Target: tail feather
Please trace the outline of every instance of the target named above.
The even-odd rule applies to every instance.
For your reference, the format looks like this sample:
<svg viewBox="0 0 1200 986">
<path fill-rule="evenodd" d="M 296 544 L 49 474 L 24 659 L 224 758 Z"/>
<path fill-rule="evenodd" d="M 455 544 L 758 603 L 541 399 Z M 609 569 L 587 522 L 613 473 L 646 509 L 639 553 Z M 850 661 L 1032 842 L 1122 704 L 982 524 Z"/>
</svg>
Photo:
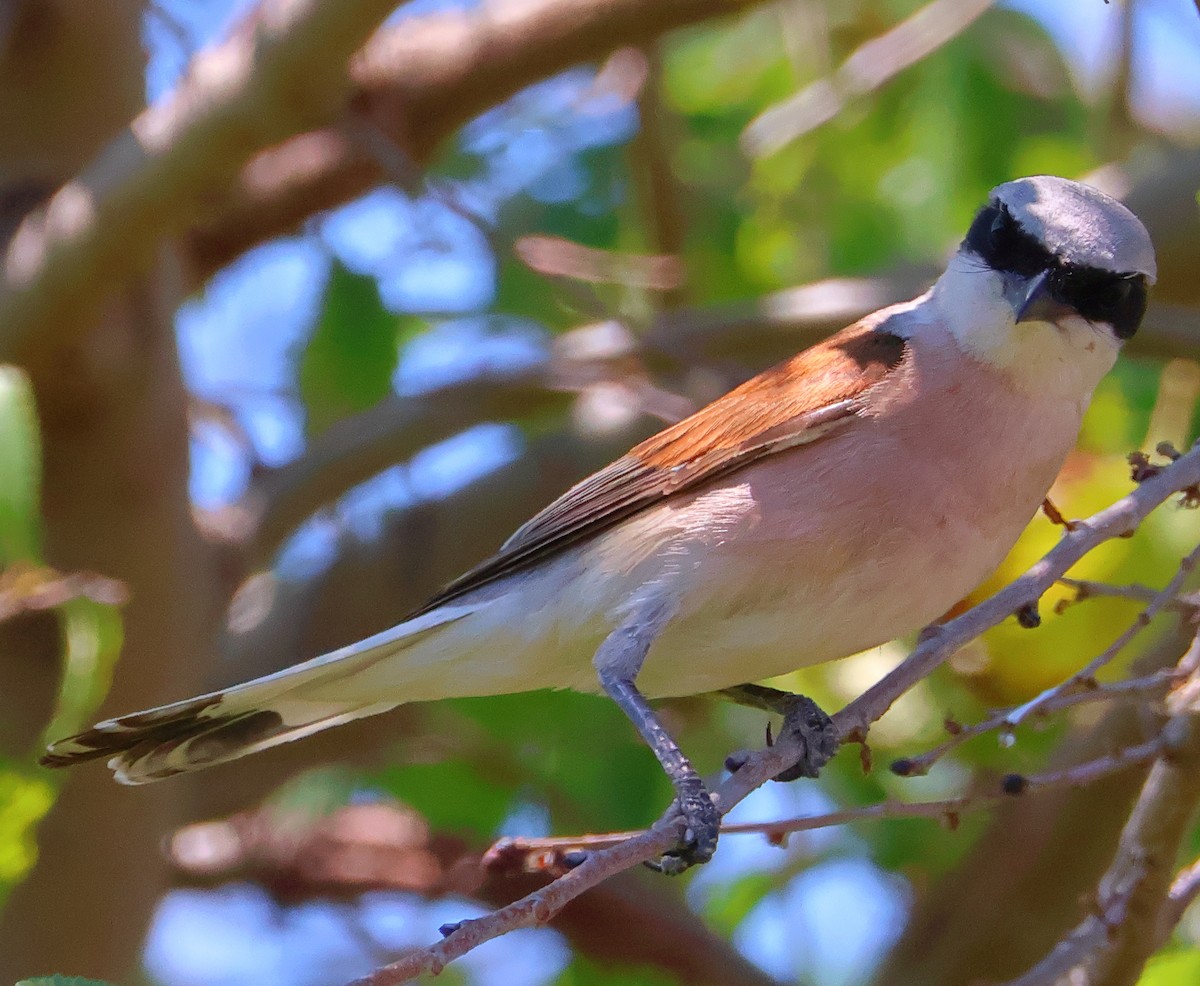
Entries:
<svg viewBox="0 0 1200 986">
<path fill-rule="evenodd" d="M 232 688 L 102 722 L 81 733 L 52 743 L 40 762 L 47 767 L 61 767 L 104 757 L 120 783 L 137 785 L 233 760 L 352 720 L 384 712 L 400 704 L 401 699 L 379 700 L 383 696 L 346 697 L 353 690 L 334 686 L 416 644 L 430 632 L 466 614 L 461 610 L 419 618 L 352 646 Z"/>
</svg>

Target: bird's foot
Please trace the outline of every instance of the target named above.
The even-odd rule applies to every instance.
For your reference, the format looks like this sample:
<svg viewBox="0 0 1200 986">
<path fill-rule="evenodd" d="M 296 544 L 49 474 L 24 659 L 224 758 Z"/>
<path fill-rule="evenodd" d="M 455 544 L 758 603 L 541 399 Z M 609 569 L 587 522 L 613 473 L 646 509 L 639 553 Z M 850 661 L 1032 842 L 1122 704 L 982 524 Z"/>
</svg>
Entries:
<svg viewBox="0 0 1200 986">
<path fill-rule="evenodd" d="M 768 711 L 783 716 L 781 735 L 791 735 L 798 739 L 802 752 L 798 761 L 791 767 L 774 777 L 776 781 L 790 781 L 802 777 L 816 778 L 820 770 L 839 748 L 839 738 L 835 727 L 829 716 L 810 698 L 766 686 L 749 683 L 721 690 L 719 695 L 743 705 Z M 751 755 L 746 751 L 739 751 L 726 758 L 726 768 L 732 773 L 740 769 Z M 774 745 L 769 722 L 767 732 L 767 746 Z"/>
<path fill-rule="evenodd" d="M 684 829 L 679 845 L 666 853 L 658 861 L 646 863 L 651 868 L 668 875 L 679 875 L 694 865 L 708 862 L 714 854 L 718 840 L 721 822 L 721 814 L 714 803 L 708 789 L 698 782 L 680 790 L 680 794 L 664 817 L 664 822 L 678 823 L 678 819 L 683 818 Z"/>
<path fill-rule="evenodd" d="M 838 750 L 839 740 L 833 721 L 813 700 L 805 696 L 792 696 L 781 711 L 784 717 L 780 735 L 790 735 L 798 738 L 803 750 L 801 757 L 794 765 L 775 776 L 774 780 L 781 782 L 792 781 L 802 777 L 816 778 L 822 768 Z"/>
</svg>

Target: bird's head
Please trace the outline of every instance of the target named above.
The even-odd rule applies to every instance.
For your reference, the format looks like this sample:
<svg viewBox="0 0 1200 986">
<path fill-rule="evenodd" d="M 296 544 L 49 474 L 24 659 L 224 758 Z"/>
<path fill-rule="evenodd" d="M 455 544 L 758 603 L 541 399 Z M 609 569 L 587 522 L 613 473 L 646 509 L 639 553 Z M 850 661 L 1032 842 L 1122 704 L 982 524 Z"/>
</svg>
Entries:
<svg viewBox="0 0 1200 986">
<path fill-rule="evenodd" d="M 1114 362 L 1121 343 L 1136 332 L 1145 313 L 1148 287 L 1155 279 L 1155 254 L 1143 224 L 1122 203 L 1087 185 L 1053 176 L 1034 176 L 997 185 L 976 217 L 933 294 L 940 313 L 961 347 L 970 355 L 1004 369 L 1019 385 L 1087 396 Z"/>
</svg>

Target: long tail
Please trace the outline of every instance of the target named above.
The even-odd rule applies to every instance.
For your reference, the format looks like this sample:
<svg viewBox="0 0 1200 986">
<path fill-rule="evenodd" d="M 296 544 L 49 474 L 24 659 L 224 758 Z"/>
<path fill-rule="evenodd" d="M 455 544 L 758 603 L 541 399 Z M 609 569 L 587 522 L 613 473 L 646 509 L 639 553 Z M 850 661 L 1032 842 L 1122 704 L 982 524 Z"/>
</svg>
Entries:
<svg viewBox="0 0 1200 986">
<path fill-rule="evenodd" d="M 98 723 L 82 733 L 52 743 L 40 763 L 56 768 L 106 756 L 118 782 L 135 786 L 229 761 L 353 720 L 387 711 L 401 703 L 374 695 L 349 697 L 370 689 L 345 687 L 345 681 L 409 648 L 466 613 L 448 608 L 403 624 L 351 646 L 252 681 L 228 689 Z"/>
</svg>

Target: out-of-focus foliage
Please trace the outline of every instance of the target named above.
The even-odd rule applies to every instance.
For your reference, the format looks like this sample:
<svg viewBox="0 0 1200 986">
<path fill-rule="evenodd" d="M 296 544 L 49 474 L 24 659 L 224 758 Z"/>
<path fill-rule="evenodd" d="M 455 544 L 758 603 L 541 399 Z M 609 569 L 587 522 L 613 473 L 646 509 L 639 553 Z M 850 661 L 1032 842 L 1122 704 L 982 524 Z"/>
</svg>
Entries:
<svg viewBox="0 0 1200 986">
<path fill-rule="evenodd" d="M 340 262 L 331 265 L 320 318 L 305 347 L 299 370 L 299 394 L 308 411 L 307 428 L 310 435 L 319 434 L 336 420 L 369 407 L 389 393 L 399 346 L 417 331 L 411 319 L 399 319 L 382 305 L 374 279 L 348 271 Z"/>
<path fill-rule="evenodd" d="M 0 609 L 20 610 L 22 593 L 34 590 L 44 582 L 39 507 L 41 452 L 36 414 L 28 382 L 18 370 L 0 366 L 0 577 L 16 573 L 16 577 L 0 578 L 1 602 L 10 604 Z M 117 608 L 81 596 L 64 600 L 57 608 L 61 633 L 64 669 L 57 710 L 45 733 L 56 737 L 79 729 L 104 696 L 120 649 L 121 625 Z M 34 765 L 38 751 L 33 749 L 25 759 L 0 756 L 0 904 L 36 860 L 35 827 L 53 803 L 58 781 Z"/>
<path fill-rule="evenodd" d="M 765 9 L 724 31 L 700 29 L 671 47 L 665 62 L 664 95 L 685 120 L 674 162 L 691 200 L 706 206 L 689 212 L 688 271 L 707 297 L 734 297 L 832 274 L 874 273 L 894 265 L 941 258 L 992 185 L 1011 176 L 1036 172 L 1078 174 L 1099 162 L 1086 141 L 1086 111 L 1070 92 L 1065 68 L 1047 37 L 1025 17 L 1000 9 L 987 14 L 963 38 L 924 59 L 917 69 L 901 73 L 872 98 L 852 102 L 836 119 L 775 154 L 747 166 L 737 143 L 743 129 L 760 111 L 812 79 L 814 65 L 802 62 L 787 49 L 798 41 L 781 31 L 777 14 Z M 860 5 L 830 7 L 832 61 L 837 61 L 883 24 Z"/>
<path fill-rule="evenodd" d="M 28 871 L 36 857 L 35 827 L 54 802 L 54 787 L 45 776 L 35 774 L 25 765 L 12 762 L 0 759 L 0 903 Z"/>
<path fill-rule="evenodd" d="M 31 393 L 23 375 L 14 368 L 0 366 L 0 566 L 8 567 L 22 561 L 36 563 L 40 554 L 40 527 L 38 496 L 41 466 L 36 417 Z"/>
<path fill-rule="evenodd" d="M 1197 981 L 1200 977 L 1200 951 L 1194 950 L 1174 952 L 1161 955 L 1152 959 L 1139 982 L 1139 986 L 1179 986 Z"/>
</svg>

